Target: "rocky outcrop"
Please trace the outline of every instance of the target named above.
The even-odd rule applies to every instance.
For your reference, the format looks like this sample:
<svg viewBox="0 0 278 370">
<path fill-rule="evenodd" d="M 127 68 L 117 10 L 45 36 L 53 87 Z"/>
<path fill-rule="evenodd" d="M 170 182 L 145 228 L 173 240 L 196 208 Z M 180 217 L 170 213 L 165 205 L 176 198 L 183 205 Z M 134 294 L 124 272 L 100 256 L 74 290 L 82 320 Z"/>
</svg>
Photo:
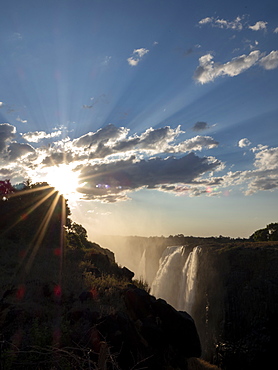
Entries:
<svg viewBox="0 0 278 370">
<path fill-rule="evenodd" d="M 187 358 L 192 357 L 199 357 L 201 354 L 200 342 L 193 319 L 185 312 L 180 312 L 176 310 L 165 301 L 161 299 L 156 299 L 143 290 L 130 286 L 124 293 L 124 297 L 128 315 L 134 325 L 138 334 L 142 339 L 145 346 L 153 353 L 151 361 L 151 368 L 156 369 L 162 369 L 166 366 L 172 366 L 173 368 L 186 369 Z"/>
<path fill-rule="evenodd" d="M 118 288 L 118 298 L 123 301 L 123 310 L 103 315 L 100 310 L 96 310 L 98 297 L 91 292 L 85 291 L 80 294 L 78 299 L 62 296 L 60 302 L 48 299 L 48 294 L 35 302 L 25 298 L 12 300 L 10 295 L 5 296 L 0 306 L 3 357 L 2 362 L 8 369 L 20 369 L 28 365 L 35 369 L 35 361 L 41 360 L 40 369 L 46 369 L 43 364 L 54 365 L 53 361 L 59 364 L 66 363 L 73 368 L 78 363 L 79 368 L 86 369 L 92 368 L 98 364 L 100 369 L 110 369 L 127 370 L 141 368 L 157 370 L 169 369 L 186 370 L 188 358 L 200 356 L 201 352 L 199 339 L 193 319 L 186 313 L 177 311 L 163 300 L 157 299 L 134 285 L 130 284 L 123 288 Z M 67 354 L 67 348 L 71 348 L 70 359 L 65 358 Z M 53 358 L 50 347 L 56 354 Z M 61 351 L 60 360 L 57 353 Z"/>
</svg>

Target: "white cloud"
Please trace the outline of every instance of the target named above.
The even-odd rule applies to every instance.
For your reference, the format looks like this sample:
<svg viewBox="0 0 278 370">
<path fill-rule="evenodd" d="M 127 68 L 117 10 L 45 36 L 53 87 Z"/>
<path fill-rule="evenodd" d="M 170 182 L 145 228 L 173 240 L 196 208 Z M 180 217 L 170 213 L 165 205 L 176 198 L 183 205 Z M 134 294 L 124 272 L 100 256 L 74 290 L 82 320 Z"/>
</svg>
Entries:
<svg viewBox="0 0 278 370">
<path fill-rule="evenodd" d="M 117 141 L 122 139 L 126 137 L 128 133 L 129 129 L 122 127 L 118 128 L 112 124 L 110 124 L 100 129 L 96 132 L 90 132 L 78 138 L 73 141 L 73 145 L 79 147 L 86 147 L 93 148 L 97 146 L 100 142 L 105 143 L 113 141 Z"/>
<path fill-rule="evenodd" d="M 269 70 L 274 69 L 278 67 L 278 50 L 275 51 L 273 50 L 266 56 L 260 59 L 260 64 L 264 69 Z"/>
<path fill-rule="evenodd" d="M 0 108 L 3 107 L 4 103 L 2 102 L 0 102 Z"/>
<path fill-rule="evenodd" d="M 24 120 L 22 119 L 18 116 L 16 119 L 17 121 L 23 123 L 27 123 L 27 120 Z"/>
<path fill-rule="evenodd" d="M 54 131 L 48 134 L 46 132 L 42 131 L 29 132 L 24 134 L 22 134 L 22 136 L 26 141 L 36 143 L 44 139 L 48 139 L 57 137 L 61 135 L 62 133 L 62 131 L 58 130 L 56 131 Z"/>
<path fill-rule="evenodd" d="M 210 23 L 215 19 L 212 17 L 208 17 L 201 19 L 198 23 L 201 25 L 209 23 Z"/>
<path fill-rule="evenodd" d="M 268 148 L 261 145 L 252 150 L 255 154 L 254 166 L 257 169 L 253 170 L 230 172 L 227 175 L 223 176 L 223 186 L 244 185 L 246 186 L 245 195 L 251 195 L 259 191 L 272 191 L 278 188 L 278 147 L 272 148 Z"/>
<path fill-rule="evenodd" d="M 135 66 L 139 63 L 143 56 L 149 52 L 150 51 L 145 48 L 141 48 L 137 49 L 134 49 L 131 57 L 127 59 L 129 65 L 134 66 Z"/>
<path fill-rule="evenodd" d="M 240 148 L 243 148 L 248 146 L 252 144 L 251 143 L 247 138 L 242 138 L 244 139 L 239 140 L 238 145 Z"/>
<path fill-rule="evenodd" d="M 249 26 L 249 29 L 254 30 L 252 31 L 266 30 L 268 22 L 260 21 L 256 22 L 253 26 Z"/>
<path fill-rule="evenodd" d="M 260 56 L 260 51 L 256 50 L 251 52 L 247 55 L 244 54 L 238 57 L 234 58 L 230 61 L 224 64 L 214 63 L 212 54 L 207 54 L 199 58 L 199 65 L 195 72 L 194 77 L 199 83 L 204 84 L 209 82 L 220 76 L 226 75 L 231 76 L 236 76 L 248 69 L 255 64 L 259 60 Z"/>
<path fill-rule="evenodd" d="M 278 33 L 278 27 L 276 27 L 273 32 L 276 33 Z"/>
<path fill-rule="evenodd" d="M 197 23 L 202 26 L 208 24 L 209 24 L 213 27 L 215 27 L 225 29 L 239 30 L 240 32 L 243 28 L 243 24 L 242 22 L 244 18 L 244 16 L 241 17 L 239 16 L 232 21 L 228 21 L 228 20 L 211 17 L 208 17 L 204 18 Z"/>
<path fill-rule="evenodd" d="M 173 147 L 173 151 L 176 152 L 201 151 L 204 148 L 211 149 L 216 147 L 220 144 L 219 143 L 209 136 L 202 136 L 198 135 L 181 143 Z"/>
<path fill-rule="evenodd" d="M 254 165 L 261 170 L 269 170 L 278 169 L 278 147 L 274 148 L 270 148 L 264 149 L 256 153 L 255 157 L 255 161 Z"/>
</svg>

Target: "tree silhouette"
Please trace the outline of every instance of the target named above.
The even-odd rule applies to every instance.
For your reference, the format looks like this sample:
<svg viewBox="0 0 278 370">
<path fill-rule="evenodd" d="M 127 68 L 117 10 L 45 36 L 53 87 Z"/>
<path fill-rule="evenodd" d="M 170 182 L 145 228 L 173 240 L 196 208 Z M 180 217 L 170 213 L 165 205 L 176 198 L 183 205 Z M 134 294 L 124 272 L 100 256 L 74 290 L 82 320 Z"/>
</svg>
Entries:
<svg viewBox="0 0 278 370">
<path fill-rule="evenodd" d="M 272 223 L 268 225 L 267 224 L 266 228 L 255 231 L 250 237 L 251 240 L 256 241 L 278 241 L 278 223 Z"/>
<path fill-rule="evenodd" d="M 2 197 L 9 194 L 13 193 L 15 189 L 13 187 L 10 182 L 10 180 L 2 180 L 4 181 L 0 181 L 0 196 L 2 196 Z"/>
<path fill-rule="evenodd" d="M 12 187 L 9 180 L 1 181 L 1 182 L 0 213 L 0 236 L 4 236 L 17 242 L 47 244 L 54 247 L 61 238 L 65 228 L 71 226 L 71 220 L 69 219 L 70 211 L 63 196 L 58 193 L 54 188 L 49 186 L 46 182 L 36 183 L 35 184 L 25 183 L 23 189 L 19 190 Z"/>
</svg>

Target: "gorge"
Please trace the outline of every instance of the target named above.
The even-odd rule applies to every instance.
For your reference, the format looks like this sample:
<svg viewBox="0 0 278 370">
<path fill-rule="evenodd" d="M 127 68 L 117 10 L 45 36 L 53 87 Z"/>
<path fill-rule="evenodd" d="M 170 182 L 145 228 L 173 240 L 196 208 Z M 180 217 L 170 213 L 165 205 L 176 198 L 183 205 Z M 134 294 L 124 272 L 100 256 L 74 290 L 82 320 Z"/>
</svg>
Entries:
<svg viewBox="0 0 278 370">
<path fill-rule="evenodd" d="M 145 238 L 130 237 L 126 239 L 122 238 L 114 238 L 114 243 L 110 240 L 110 247 L 115 253 L 118 263 L 122 264 L 134 271 L 137 278 L 147 281 L 150 287 L 150 293 L 156 297 L 164 299 L 176 309 L 180 311 L 185 311 L 191 315 L 195 322 L 202 346 L 202 356 L 205 360 L 215 364 L 223 369 L 239 369 L 268 368 L 273 361 L 278 342 L 277 334 L 275 328 L 278 323 L 277 315 L 278 311 L 278 242 L 258 243 L 243 241 L 232 241 L 224 243 L 201 240 L 192 241 L 186 245 L 174 245 L 166 246 L 165 238 L 161 238 L 160 242 Z"/>
</svg>

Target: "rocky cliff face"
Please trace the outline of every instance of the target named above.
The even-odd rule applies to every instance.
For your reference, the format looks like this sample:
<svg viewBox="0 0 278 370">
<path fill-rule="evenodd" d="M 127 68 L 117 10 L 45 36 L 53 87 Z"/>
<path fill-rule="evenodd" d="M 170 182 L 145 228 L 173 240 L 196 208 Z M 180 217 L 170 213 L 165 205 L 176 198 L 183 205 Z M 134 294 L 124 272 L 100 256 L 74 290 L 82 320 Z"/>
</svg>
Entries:
<svg viewBox="0 0 278 370">
<path fill-rule="evenodd" d="M 192 315 L 195 319 L 203 347 L 204 355 L 208 360 L 215 362 L 224 369 L 237 369 L 270 368 L 275 360 L 275 350 L 278 344 L 278 337 L 275 328 L 277 328 L 278 300 L 278 243 L 261 244 L 230 245 L 223 248 L 211 247 L 201 249 L 203 255 L 200 259 L 196 299 Z"/>
<path fill-rule="evenodd" d="M 1 366 L 6 369 L 76 369 L 120 369 L 125 370 L 145 368 L 152 369 L 188 369 L 188 358 L 201 356 L 201 350 L 199 338 L 193 318 L 184 312 L 179 312 L 163 300 L 155 298 L 133 281 L 133 273 L 126 268 L 119 267 L 107 252 L 98 246 L 91 250 L 69 250 L 64 253 L 62 271 L 57 262 L 62 257 L 57 253 L 49 254 L 47 247 L 41 248 L 27 274 L 20 274 L 22 245 L 3 239 L 0 244 L 1 253 L 7 257 L 2 259 L 0 284 L 1 292 L 0 310 L 1 348 Z"/>
<path fill-rule="evenodd" d="M 277 327 L 278 307 L 278 243 L 258 243 L 238 242 L 222 244 L 202 242 L 197 248 L 194 244 L 185 246 L 167 247 L 161 255 L 160 264 L 155 277 L 151 285 L 153 294 L 165 299 L 177 309 L 188 311 L 195 321 L 203 349 L 202 357 L 226 370 L 240 369 L 245 370 L 257 367 L 266 368 L 275 360 L 275 349 L 278 344 L 278 337 L 274 328 Z M 146 260 L 145 267 L 150 261 L 145 257 L 153 251 L 145 251 L 143 256 Z M 145 276 L 149 277 L 147 268 Z"/>
</svg>

